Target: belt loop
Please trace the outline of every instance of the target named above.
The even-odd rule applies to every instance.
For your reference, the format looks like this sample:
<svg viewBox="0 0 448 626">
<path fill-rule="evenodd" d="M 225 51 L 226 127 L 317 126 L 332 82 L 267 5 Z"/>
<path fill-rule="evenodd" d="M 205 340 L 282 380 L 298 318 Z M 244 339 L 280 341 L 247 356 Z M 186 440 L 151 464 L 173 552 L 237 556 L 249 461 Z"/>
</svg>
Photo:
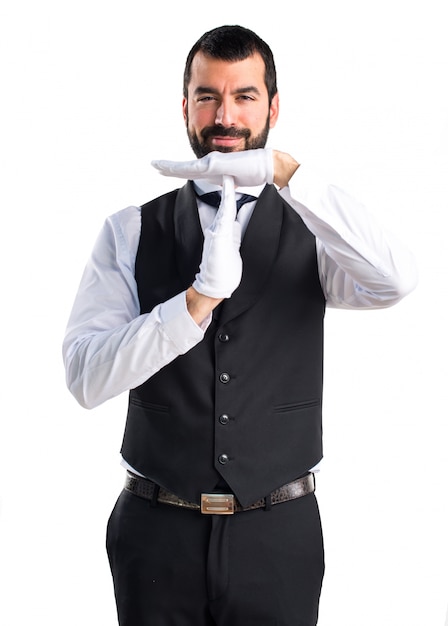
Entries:
<svg viewBox="0 0 448 626">
<path fill-rule="evenodd" d="M 160 489 L 160 487 L 159 485 L 154 483 L 154 487 L 152 497 L 151 495 L 150 505 L 151 507 L 155 507 L 157 506 L 157 502 Z"/>
<path fill-rule="evenodd" d="M 271 494 L 268 494 L 265 498 L 265 505 L 264 509 L 267 511 L 270 511 L 272 506 L 272 501 Z"/>
</svg>

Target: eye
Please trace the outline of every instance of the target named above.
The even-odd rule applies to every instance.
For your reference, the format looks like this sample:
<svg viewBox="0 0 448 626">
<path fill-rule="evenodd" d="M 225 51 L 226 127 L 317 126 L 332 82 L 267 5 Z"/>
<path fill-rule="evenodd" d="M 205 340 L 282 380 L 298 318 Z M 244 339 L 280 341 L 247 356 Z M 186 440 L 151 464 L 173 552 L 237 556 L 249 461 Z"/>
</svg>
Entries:
<svg viewBox="0 0 448 626">
<path fill-rule="evenodd" d="M 214 96 L 210 95 L 204 95 L 206 96 L 202 96 L 197 99 L 198 102 L 208 102 L 216 100 L 216 99 Z"/>
</svg>

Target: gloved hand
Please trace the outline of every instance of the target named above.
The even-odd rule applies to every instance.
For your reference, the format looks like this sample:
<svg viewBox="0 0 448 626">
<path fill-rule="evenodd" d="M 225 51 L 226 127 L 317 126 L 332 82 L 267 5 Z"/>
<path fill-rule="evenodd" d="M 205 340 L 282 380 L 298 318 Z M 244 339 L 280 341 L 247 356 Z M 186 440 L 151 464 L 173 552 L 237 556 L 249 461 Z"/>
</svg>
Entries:
<svg viewBox="0 0 448 626">
<path fill-rule="evenodd" d="M 260 185 L 265 183 L 272 184 L 274 176 L 273 156 L 272 149 L 258 149 L 226 153 L 214 151 L 202 158 L 193 161 L 175 162 L 177 161 L 156 160 L 151 163 L 162 175 L 195 180 L 204 179 L 215 184 L 221 185 L 223 176 L 227 175 L 233 178 L 235 186 L 251 186 Z"/>
<path fill-rule="evenodd" d="M 242 262 L 240 254 L 241 236 L 241 226 L 236 220 L 236 205 L 234 183 L 230 176 L 222 176 L 222 183 L 223 187 L 222 194 L 222 200 L 214 221 L 204 234 L 204 240 L 203 253 L 199 271 L 192 286 L 200 293 L 213 298 L 228 298 L 238 286 L 241 280 L 242 272 Z"/>
</svg>

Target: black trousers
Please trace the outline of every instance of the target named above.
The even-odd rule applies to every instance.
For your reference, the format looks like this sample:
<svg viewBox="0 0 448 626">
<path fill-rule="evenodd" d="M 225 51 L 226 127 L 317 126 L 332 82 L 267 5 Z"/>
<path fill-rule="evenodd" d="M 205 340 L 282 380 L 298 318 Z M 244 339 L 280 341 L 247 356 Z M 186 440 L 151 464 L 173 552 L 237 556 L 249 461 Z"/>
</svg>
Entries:
<svg viewBox="0 0 448 626">
<path fill-rule="evenodd" d="M 149 501 L 123 490 L 109 518 L 107 533 L 107 549 L 113 578 L 119 626 L 316 626 L 319 600 L 324 569 L 323 543 L 319 512 L 314 494 L 273 506 L 270 510 L 260 509 L 227 516 L 204 515 L 196 511 L 160 504 L 152 507 Z"/>
</svg>

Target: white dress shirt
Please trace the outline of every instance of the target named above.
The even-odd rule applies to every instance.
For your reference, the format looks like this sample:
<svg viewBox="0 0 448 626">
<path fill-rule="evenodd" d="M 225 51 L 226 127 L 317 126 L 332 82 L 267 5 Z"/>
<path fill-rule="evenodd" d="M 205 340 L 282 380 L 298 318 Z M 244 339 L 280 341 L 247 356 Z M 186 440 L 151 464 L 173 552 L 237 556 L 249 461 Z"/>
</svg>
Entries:
<svg viewBox="0 0 448 626">
<path fill-rule="evenodd" d="M 144 382 L 163 367 L 198 344 L 203 338 L 208 322 L 199 327 L 188 314 L 184 292 L 158 305 L 149 313 L 141 315 L 134 270 L 141 225 L 139 207 L 131 206 L 107 218 L 85 269 L 69 320 L 63 347 L 63 352 L 68 388 L 82 406 L 92 408 Z M 387 307 L 396 303 L 416 286 L 417 275 L 412 254 L 389 233 L 385 233 L 362 205 L 337 187 L 325 184 L 305 166 L 301 165 L 286 188 L 279 190 L 283 199 L 293 207 L 316 238 L 319 277 L 328 307 L 369 309 Z M 209 227 L 217 210 L 199 201 L 200 221 L 203 229 Z M 243 205 L 237 216 L 244 233 L 256 202 Z M 263 187 L 237 189 L 258 197 Z M 203 192 L 217 188 L 203 181 L 197 184 Z"/>
</svg>

